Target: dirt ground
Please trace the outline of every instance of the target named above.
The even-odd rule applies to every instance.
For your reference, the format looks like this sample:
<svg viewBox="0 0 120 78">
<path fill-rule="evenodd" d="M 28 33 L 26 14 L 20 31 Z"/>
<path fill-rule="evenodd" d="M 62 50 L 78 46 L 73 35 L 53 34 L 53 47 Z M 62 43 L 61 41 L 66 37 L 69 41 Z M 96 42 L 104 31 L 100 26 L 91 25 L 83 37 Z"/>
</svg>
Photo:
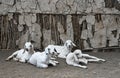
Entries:
<svg viewBox="0 0 120 78">
<path fill-rule="evenodd" d="M 96 52 L 98 53 L 94 52 L 85 52 L 87 53 L 98 57 L 103 58 L 107 60 L 106 62 L 96 63 L 90 63 L 86 66 L 88 66 L 88 69 L 84 69 L 76 67 L 70 66 L 69 66 L 66 64 L 64 59 L 59 59 L 57 60 L 61 63 L 55 67 L 50 67 L 46 69 L 44 69 L 38 68 L 32 65 L 25 63 L 27 64 L 18 63 L 20 62 L 10 61 L 5 61 L 5 58 L 9 56 L 13 51 L 7 51 L 3 50 L 1 51 L 0 49 L 0 78 L 120 78 L 120 52 Z"/>
</svg>

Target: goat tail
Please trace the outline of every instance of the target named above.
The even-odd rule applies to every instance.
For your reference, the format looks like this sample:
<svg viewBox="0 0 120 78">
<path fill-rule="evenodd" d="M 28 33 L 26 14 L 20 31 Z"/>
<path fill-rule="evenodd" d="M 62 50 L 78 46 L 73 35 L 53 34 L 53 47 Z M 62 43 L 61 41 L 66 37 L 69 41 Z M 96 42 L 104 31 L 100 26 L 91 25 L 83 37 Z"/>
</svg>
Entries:
<svg viewBox="0 0 120 78">
<path fill-rule="evenodd" d="M 10 60 L 18 54 L 17 50 L 16 52 L 15 52 L 7 58 L 4 60 L 9 61 Z"/>
</svg>

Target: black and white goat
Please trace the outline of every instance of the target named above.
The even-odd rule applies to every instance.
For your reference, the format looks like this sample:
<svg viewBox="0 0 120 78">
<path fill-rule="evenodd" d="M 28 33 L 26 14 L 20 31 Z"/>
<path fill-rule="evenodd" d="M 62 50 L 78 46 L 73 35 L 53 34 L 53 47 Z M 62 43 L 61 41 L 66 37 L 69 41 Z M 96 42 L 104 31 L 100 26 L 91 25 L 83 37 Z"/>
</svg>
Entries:
<svg viewBox="0 0 120 78">
<path fill-rule="evenodd" d="M 29 62 L 29 63 L 41 68 L 47 68 L 49 64 L 53 64 L 51 65 L 56 66 L 57 62 L 52 59 L 52 57 L 55 58 L 59 55 L 58 54 L 55 49 L 52 49 L 48 47 L 47 48 L 46 46 L 45 51 L 41 52 L 35 52 L 31 57 L 28 62 Z"/>
<path fill-rule="evenodd" d="M 66 56 L 70 53 L 72 48 L 75 46 L 76 46 L 71 40 L 67 40 L 64 44 L 63 46 L 55 45 L 50 45 L 48 46 L 52 48 L 53 49 L 54 47 L 59 54 L 58 57 L 61 58 L 66 58 Z"/>
</svg>

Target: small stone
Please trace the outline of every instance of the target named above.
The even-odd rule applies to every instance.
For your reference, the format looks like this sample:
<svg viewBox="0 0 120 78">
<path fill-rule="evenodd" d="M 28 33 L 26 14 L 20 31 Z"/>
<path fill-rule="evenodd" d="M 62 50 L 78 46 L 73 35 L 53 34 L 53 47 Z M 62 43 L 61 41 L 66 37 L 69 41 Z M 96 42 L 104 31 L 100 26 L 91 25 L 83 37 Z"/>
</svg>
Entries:
<svg viewBox="0 0 120 78">
<path fill-rule="evenodd" d="M 87 15 L 86 19 L 87 23 L 91 23 L 89 24 L 94 25 L 95 21 L 95 16 L 91 15 Z"/>
<path fill-rule="evenodd" d="M 23 31 L 24 27 L 23 25 L 18 25 L 18 30 L 19 32 Z"/>
</svg>

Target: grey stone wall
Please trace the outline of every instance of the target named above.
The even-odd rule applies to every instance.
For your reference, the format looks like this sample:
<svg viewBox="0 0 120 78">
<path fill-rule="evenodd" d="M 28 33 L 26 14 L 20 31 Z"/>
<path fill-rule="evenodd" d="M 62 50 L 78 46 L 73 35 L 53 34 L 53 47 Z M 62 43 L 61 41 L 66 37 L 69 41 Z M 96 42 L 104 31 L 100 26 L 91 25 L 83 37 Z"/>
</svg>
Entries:
<svg viewBox="0 0 120 78">
<path fill-rule="evenodd" d="M 105 13 L 115 14 L 119 14 L 120 12 L 120 0 L 0 0 L 0 14 L 6 14 L 10 12 L 16 12 L 23 13 L 27 12 L 32 13 L 40 13 L 61 14 L 74 14 L 89 13 L 100 13 L 107 14 Z"/>
<path fill-rule="evenodd" d="M 73 40 L 80 49 L 103 48 L 102 47 L 118 46 L 118 42 L 120 31 L 120 0 L 0 0 L 0 40 L 1 46 L 0 44 L 0 49 L 12 49 L 17 47 L 22 48 L 25 42 L 31 40 L 32 40 L 36 41 L 35 46 L 37 48 L 42 48 L 42 49 L 48 45 L 49 44 L 62 44 L 68 39 L 69 39 Z"/>
</svg>

